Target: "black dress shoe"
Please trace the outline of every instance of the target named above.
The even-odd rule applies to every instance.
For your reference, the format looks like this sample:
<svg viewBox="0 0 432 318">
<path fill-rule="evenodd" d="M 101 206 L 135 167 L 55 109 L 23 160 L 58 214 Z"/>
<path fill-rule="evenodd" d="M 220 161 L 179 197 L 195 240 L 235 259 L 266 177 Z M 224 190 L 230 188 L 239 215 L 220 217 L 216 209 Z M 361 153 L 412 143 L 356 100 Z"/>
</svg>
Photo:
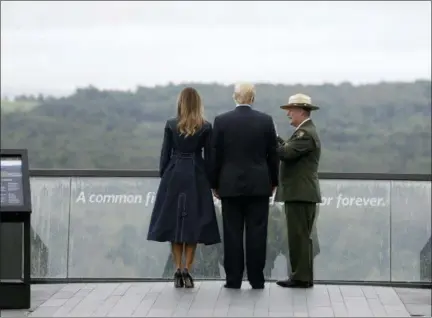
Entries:
<svg viewBox="0 0 432 318">
<path fill-rule="evenodd" d="M 258 284 L 254 285 L 256 284 L 251 284 L 252 289 L 257 289 L 255 290 L 263 289 L 265 288 L 264 284 Z"/>
<path fill-rule="evenodd" d="M 184 286 L 184 282 L 182 273 L 181 272 L 178 268 L 174 275 L 174 284 L 175 288 L 183 288 Z"/>
<path fill-rule="evenodd" d="M 185 270 L 184 268 L 182 275 L 183 275 L 183 279 L 185 288 L 194 288 L 194 281 L 192 277 L 186 268 Z"/>
<path fill-rule="evenodd" d="M 286 288 L 309 288 L 313 287 L 313 282 L 308 282 L 292 280 L 288 279 L 289 280 L 278 281 L 275 283 L 279 286 Z"/>
<path fill-rule="evenodd" d="M 240 289 L 241 287 L 241 285 L 237 285 L 226 283 L 224 286 L 224 288 L 231 289 Z"/>
</svg>

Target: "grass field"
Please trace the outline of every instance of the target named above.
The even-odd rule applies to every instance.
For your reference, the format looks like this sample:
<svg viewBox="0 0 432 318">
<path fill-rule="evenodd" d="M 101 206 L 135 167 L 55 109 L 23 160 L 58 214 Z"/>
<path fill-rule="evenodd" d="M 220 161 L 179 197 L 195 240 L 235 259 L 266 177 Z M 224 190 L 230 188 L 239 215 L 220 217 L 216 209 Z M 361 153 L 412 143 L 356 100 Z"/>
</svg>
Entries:
<svg viewBox="0 0 432 318">
<path fill-rule="evenodd" d="M 24 112 L 29 110 L 35 107 L 39 104 L 38 102 L 28 101 L 9 101 L 1 100 L 1 110 L 4 112 L 17 112 L 19 111 Z"/>
</svg>

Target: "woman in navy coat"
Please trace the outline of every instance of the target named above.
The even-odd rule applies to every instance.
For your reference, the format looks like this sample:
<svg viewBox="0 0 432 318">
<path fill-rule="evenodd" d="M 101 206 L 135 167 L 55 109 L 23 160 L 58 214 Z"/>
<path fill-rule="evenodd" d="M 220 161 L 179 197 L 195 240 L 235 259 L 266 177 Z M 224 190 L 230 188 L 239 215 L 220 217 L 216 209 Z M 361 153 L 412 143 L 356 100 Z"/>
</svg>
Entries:
<svg viewBox="0 0 432 318">
<path fill-rule="evenodd" d="M 221 243 L 211 188 L 209 183 L 211 147 L 210 143 L 212 128 L 211 124 L 203 119 L 203 108 L 200 96 L 194 88 L 188 87 L 181 92 L 178 101 L 177 117 L 167 120 L 164 131 L 164 136 L 160 160 L 160 175 L 161 179 L 152 213 L 147 240 L 162 242 L 171 242 L 173 255 L 176 271 L 174 275 L 174 287 L 194 287 L 193 279 L 190 273 L 190 269 L 193 263 L 195 250 L 198 243 L 209 245 Z M 185 256 L 185 263 L 182 267 L 183 252 Z"/>
</svg>

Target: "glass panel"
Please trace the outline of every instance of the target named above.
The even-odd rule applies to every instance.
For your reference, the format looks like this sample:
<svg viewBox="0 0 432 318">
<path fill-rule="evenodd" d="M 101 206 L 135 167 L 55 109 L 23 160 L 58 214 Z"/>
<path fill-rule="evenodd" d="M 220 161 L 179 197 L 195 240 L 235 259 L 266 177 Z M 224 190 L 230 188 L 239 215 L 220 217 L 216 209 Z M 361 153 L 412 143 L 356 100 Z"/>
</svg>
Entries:
<svg viewBox="0 0 432 318">
<path fill-rule="evenodd" d="M 267 243 L 267 254 L 265 270 L 264 270 L 266 279 L 286 279 L 290 270 L 288 251 L 287 230 L 286 219 L 284 209 L 284 203 L 276 202 L 270 205 L 269 212 L 268 234 Z"/>
<path fill-rule="evenodd" d="M 68 231 L 70 196 L 70 178 L 36 177 L 31 179 L 32 213 L 31 219 L 32 231 L 31 236 L 32 266 L 31 274 L 33 278 L 67 278 L 67 265 Z"/>
<path fill-rule="evenodd" d="M 96 277 L 151 278 L 172 277 L 173 273 L 172 258 L 169 244 L 165 243 L 149 242 L 146 238 L 156 192 L 159 184 L 158 178 L 77 178 L 72 180 L 72 190 L 69 277 Z M 222 244 L 210 246 L 198 246 L 195 259 L 194 274 L 196 278 L 223 278 L 224 274 L 221 266 L 222 256 Z M 221 221 L 219 208 L 219 222 Z"/>
<path fill-rule="evenodd" d="M 133 278 L 139 277 L 148 278 L 158 278 L 162 277 L 164 266 L 170 254 L 169 244 L 160 244 L 146 240 L 149 223 L 159 179 L 155 178 L 72 178 L 72 187 L 70 242 L 69 277 L 106 277 Z"/>
<path fill-rule="evenodd" d="M 431 281 L 431 182 L 391 181 L 391 230 L 392 236 L 391 257 L 392 262 L 391 280 L 396 281 Z"/>
<path fill-rule="evenodd" d="M 136 277 L 149 278 L 172 277 L 174 270 L 168 244 L 147 241 L 146 236 L 159 179 L 153 178 L 73 178 L 72 183 L 69 277 Z M 320 215 L 317 222 L 320 248 L 320 252 L 316 259 L 316 279 L 325 280 L 390 280 L 389 225 L 390 214 L 389 200 L 390 183 L 375 181 L 347 181 L 325 180 L 321 182 L 325 202 L 320 207 Z M 267 263 L 265 271 L 268 278 L 277 278 L 286 277 L 289 267 L 286 256 L 287 252 L 285 217 L 282 204 L 276 204 L 271 207 Z M 210 246 L 199 246 L 197 250 L 194 272 L 196 278 L 224 278 L 222 244 Z M 221 227 L 220 203 L 216 202 L 218 220 Z"/>
<path fill-rule="evenodd" d="M 321 180 L 321 186 L 323 198 L 317 223 L 320 248 L 320 253 L 315 260 L 315 280 L 388 281 L 390 277 L 390 181 L 330 180 Z"/>
</svg>

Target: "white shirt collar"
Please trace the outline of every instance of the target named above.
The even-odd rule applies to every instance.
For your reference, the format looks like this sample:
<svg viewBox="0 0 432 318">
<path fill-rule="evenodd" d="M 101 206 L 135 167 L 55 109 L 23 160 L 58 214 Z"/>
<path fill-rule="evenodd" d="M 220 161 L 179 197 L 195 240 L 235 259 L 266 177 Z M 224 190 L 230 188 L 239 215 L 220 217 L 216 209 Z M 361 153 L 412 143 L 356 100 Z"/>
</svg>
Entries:
<svg viewBox="0 0 432 318">
<path fill-rule="evenodd" d="M 297 126 L 295 130 L 296 131 L 305 123 L 310 120 L 312 119 L 308 118 L 306 119 Z"/>
<path fill-rule="evenodd" d="M 236 104 L 236 107 L 242 106 L 246 106 L 251 107 L 251 105 L 249 104 Z"/>
</svg>

